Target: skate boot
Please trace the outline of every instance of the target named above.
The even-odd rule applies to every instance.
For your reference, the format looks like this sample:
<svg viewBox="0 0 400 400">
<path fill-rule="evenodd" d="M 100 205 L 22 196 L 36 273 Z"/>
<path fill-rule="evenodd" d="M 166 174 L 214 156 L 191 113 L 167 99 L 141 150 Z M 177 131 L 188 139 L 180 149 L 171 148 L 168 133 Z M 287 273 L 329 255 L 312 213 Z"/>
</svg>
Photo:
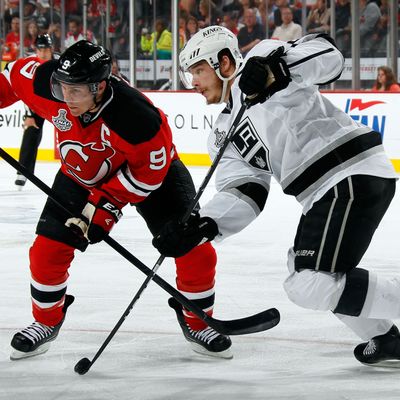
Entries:
<svg viewBox="0 0 400 400">
<path fill-rule="evenodd" d="M 70 295 L 66 295 L 64 306 L 63 308 L 64 316 L 63 320 L 58 324 L 54 326 L 47 326 L 36 321 L 26 328 L 16 333 L 11 341 L 11 345 L 13 349 L 9 359 L 16 360 L 34 356 L 47 352 L 50 347 L 51 342 L 55 340 L 64 321 L 67 308 L 74 302 L 74 297 Z"/>
<path fill-rule="evenodd" d="M 354 350 L 354 355 L 358 361 L 366 365 L 371 366 L 387 367 L 400 368 L 400 334 L 398 329 L 394 324 L 391 329 L 385 334 L 374 337 L 367 342 L 359 344 Z"/>
<path fill-rule="evenodd" d="M 189 343 L 193 351 L 205 355 L 227 359 L 231 359 L 233 356 L 231 352 L 231 339 L 227 336 L 219 333 L 210 327 L 200 330 L 194 330 L 185 322 L 182 306 L 173 298 L 169 298 L 169 306 L 175 310 L 179 324 L 181 328 L 185 338 Z"/>
<path fill-rule="evenodd" d="M 18 190 L 21 191 L 27 180 L 27 178 L 21 174 L 19 173 L 17 173 L 17 177 L 15 181 L 15 185 L 16 185 Z"/>
</svg>

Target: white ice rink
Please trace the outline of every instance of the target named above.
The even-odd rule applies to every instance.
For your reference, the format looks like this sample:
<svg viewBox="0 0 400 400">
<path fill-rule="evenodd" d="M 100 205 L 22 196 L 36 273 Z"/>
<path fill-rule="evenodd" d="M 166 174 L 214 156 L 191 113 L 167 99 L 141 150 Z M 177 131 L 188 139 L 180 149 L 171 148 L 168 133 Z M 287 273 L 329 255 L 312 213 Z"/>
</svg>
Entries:
<svg viewBox="0 0 400 400">
<path fill-rule="evenodd" d="M 70 270 L 69 293 L 76 297 L 75 303 L 71 306 L 60 335 L 46 354 L 31 359 L 9 361 L 10 341 L 13 333 L 32 322 L 29 291 L 28 249 L 34 237 L 35 225 L 46 197 L 29 182 L 21 193 L 14 188 L 15 171 L 7 164 L 0 160 L 0 400 L 65 400 L 69 399 L 96 400 L 159 400 L 250 400 L 254 399 L 339 400 L 400 400 L 400 370 L 371 368 L 359 364 L 351 354 L 359 339 L 331 314 L 301 309 L 288 300 L 282 287 L 286 274 L 286 252 L 292 242 L 301 210 L 293 198 L 283 195 L 279 186 L 274 183 L 266 208 L 258 220 L 240 234 L 216 246 L 219 257 L 215 317 L 221 319 L 240 318 L 274 306 L 281 311 L 281 323 L 271 330 L 253 335 L 232 337 L 234 358 L 230 360 L 210 359 L 192 353 L 182 335 L 174 313 L 167 305 L 168 295 L 154 283 L 150 284 L 108 347 L 86 375 L 78 376 L 73 369 L 77 361 L 84 357 L 92 358 L 121 316 L 146 276 L 104 243 L 90 247 L 86 253 L 78 253 Z M 398 194 L 375 236 L 374 240 L 361 265 L 385 275 L 400 274 L 399 238 L 400 204 Z M 111 235 L 151 268 L 159 255 L 151 246 L 150 236 L 143 222 L 133 208 L 125 208 L 124 216 Z M 35 172 L 50 185 L 58 165 L 39 163 Z M 174 264 L 168 259 L 159 270 L 159 276 L 174 284 Z M 200 183 L 206 172 L 206 168 L 191 168 L 196 184 Z M 202 202 L 212 194 L 214 189 L 211 183 Z"/>
</svg>

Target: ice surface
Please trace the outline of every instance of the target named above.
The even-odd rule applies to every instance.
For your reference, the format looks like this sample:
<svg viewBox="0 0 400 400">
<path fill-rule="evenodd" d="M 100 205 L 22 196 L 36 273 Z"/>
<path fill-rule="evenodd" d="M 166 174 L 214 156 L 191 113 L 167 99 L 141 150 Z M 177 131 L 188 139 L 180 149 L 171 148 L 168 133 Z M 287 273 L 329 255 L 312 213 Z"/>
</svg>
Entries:
<svg viewBox="0 0 400 400">
<path fill-rule="evenodd" d="M 15 331 L 31 323 L 29 287 L 28 249 L 34 237 L 34 228 L 46 197 L 30 183 L 19 193 L 14 186 L 15 172 L 2 160 L 0 170 L 0 400 L 61 400 L 74 399 L 97 400 L 132 399 L 205 400 L 289 399 L 304 400 L 392 400 L 400 398 L 400 370 L 371 368 L 358 364 L 351 352 L 360 340 L 331 314 L 301 309 L 286 298 L 282 285 L 286 275 L 286 253 L 292 242 L 301 210 L 293 198 L 283 195 L 278 184 L 274 184 L 264 213 L 245 231 L 216 246 L 219 255 L 215 317 L 221 319 L 240 318 L 274 306 L 280 310 L 282 319 L 278 326 L 266 332 L 232 338 L 234 358 L 230 360 L 207 358 L 191 352 L 181 333 L 173 311 L 167 305 L 168 294 L 152 282 L 105 351 L 86 375 L 80 376 L 73 372 L 74 365 L 83 357 L 92 358 L 121 316 L 146 276 L 105 244 L 92 245 L 86 253 L 78 253 L 70 270 L 69 292 L 76 297 L 59 336 L 47 353 L 34 358 L 11 362 L 9 358 L 11 337 Z M 363 261 L 363 266 L 389 276 L 400 272 L 398 247 L 399 243 L 400 203 L 397 194 Z M 127 209 L 111 235 L 151 268 L 159 254 L 152 248 L 149 234 L 144 223 L 133 208 Z M 57 164 L 39 163 L 36 169 L 37 175 L 50 185 L 57 168 Z M 159 270 L 159 274 L 170 283 L 174 284 L 174 264 L 168 259 Z M 190 168 L 197 185 L 206 173 L 206 168 Z M 202 202 L 211 196 L 214 190 L 212 182 L 204 194 Z"/>
</svg>

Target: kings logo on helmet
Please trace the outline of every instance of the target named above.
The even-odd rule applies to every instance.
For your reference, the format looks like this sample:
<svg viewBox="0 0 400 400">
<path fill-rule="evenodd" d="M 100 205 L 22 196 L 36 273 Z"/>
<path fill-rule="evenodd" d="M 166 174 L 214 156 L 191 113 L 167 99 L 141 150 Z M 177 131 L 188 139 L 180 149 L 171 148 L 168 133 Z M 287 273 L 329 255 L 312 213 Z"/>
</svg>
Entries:
<svg viewBox="0 0 400 400">
<path fill-rule="evenodd" d="M 218 31 L 222 31 L 222 27 L 213 27 L 208 29 L 203 32 L 203 37 L 206 37 L 213 33 Z"/>
</svg>

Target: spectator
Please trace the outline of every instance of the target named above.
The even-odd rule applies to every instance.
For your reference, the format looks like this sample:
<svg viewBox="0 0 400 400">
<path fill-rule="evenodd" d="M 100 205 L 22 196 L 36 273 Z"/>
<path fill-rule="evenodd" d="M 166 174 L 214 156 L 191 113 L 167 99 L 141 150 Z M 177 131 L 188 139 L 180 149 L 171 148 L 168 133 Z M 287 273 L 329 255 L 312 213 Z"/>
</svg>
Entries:
<svg viewBox="0 0 400 400">
<path fill-rule="evenodd" d="M 376 44 L 375 42 L 376 38 L 376 31 L 378 23 L 380 22 L 381 14 L 380 9 L 374 0 L 360 0 L 360 37 L 361 53 L 366 56 L 370 56 L 372 51 Z"/>
<path fill-rule="evenodd" d="M 308 33 L 330 33 L 330 11 L 328 0 L 317 0 L 316 5 L 315 3 L 315 8 L 311 10 L 309 15 L 308 15 L 306 28 Z"/>
<path fill-rule="evenodd" d="M 82 14 L 82 5 L 82 1 L 78 0 L 66 0 L 68 1 L 64 1 L 66 15 L 71 16 L 83 15 Z M 55 10 L 58 12 L 62 11 L 61 10 L 61 0 L 52 0 L 52 4 L 53 10 Z"/>
<path fill-rule="evenodd" d="M 106 15 L 106 8 L 107 10 L 106 0 L 91 0 L 87 2 L 88 4 L 87 12 L 88 20 L 88 25 L 93 34 L 98 37 L 102 36 L 103 25 L 104 19 Z M 109 10 L 111 19 L 115 18 L 117 10 L 115 0 L 108 0 L 109 4 Z M 110 28 L 113 29 L 113 28 L 110 24 Z M 88 37 L 87 38 L 88 40 L 92 40 Z M 109 34 L 111 33 L 109 30 Z"/>
<path fill-rule="evenodd" d="M 19 16 L 13 16 L 11 20 L 11 28 L 7 35 L 6 34 L 5 42 L 8 43 L 14 43 L 18 46 L 19 46 L 20 40 L 20 20 Z"/>
<path fill-rule="evenodd" d="M 346 58 L 350 55 L 351 39 L 351 9 L 349 0 L 338 0 L 335 7 L 336 23 L 336 44 Z"/>
<path fill-rule="evenodd" d="M 128 21 L 125 17 L 124 9 L 118 9 L 118 12 L 121 12 L 121 14 L 118 13 L 115 17 L 112 18 L 113 37 L 112 42 L 112 53 L 119 56 L 119 58 L 129 58 L 129 29 L 128 25 L 129 25 Z"/>
<path fill-rule="evenodd" d="M 265 34 L 263 28 L 261 24 L 257 23 L 255 10 L 251 9 L 247 9 L 244 16 L 245 26 L 241 28 L 237 36 L 238 40 L 239 48 L 243 56 L 244 56 L 258 43 L 265 38 Z"/>
<path fill-rule="evenodd" d="M 179 40 L 181 45 L 185 44 L 186 42 L 186 23 L 188 16 L 184 14 L 181 13 L 180 17 L 179 18 Z"/>
<path fill-rule="evenodd" d="M 276 0 L 275 2 L 274 17 L 274 27 L 280 26 L 282 23 L 281 9 L 284 7 L 290 7 L 289 1 L 287 0 Z M 293 8 L 292 7 L 293 15 L 293 21 L 298 24 L 301 24 L 301 9 Z"/>
<path fill-rule="evenodd" d="M 257 8 L 260 13 L 261 17 L 261 23 L 263 27 L 265 27 L 266 32 L 268 37 L 271 33 L 272 32 L 274 27 L 271 29 L 270 25 L 269 16 L 271 13 L 273 4 L 270 4 L 273 2 L 262 0 L 258 0 L 258 3 Z"/>
<path fill-rule="evenodd" d="M 3 59 L 8 61 L 15 60 L 18 55 L 19 51 L 20 43 L 20 19 L 18 16 L 14 16 L 11 21 L 11 30 L 6 36 L 5 41 L 5 45 L 3 51 Z M 29 41 L 26 37 L 24 40 L 24 47 L 29 47 Z"/>
<path fill-rule="evenodd" d="M 272 35 L 272 39 L 277 39 L 285 41 L 295 40 L 299 39 L 302 35 L 302 26 L 293 22 L 293 13 L 290 7 L 282 7 L 281 9 L 282 25 L 276 27 Z"/>
<path fill-rule="evenodd" d="M 24 20 L 25 22 L 33 19 L 37 17 L 36 8 L 36 1 L 34 0 L 30 0 L 26 2 L 24 2 L 23 12 L 24 16 Z"/>
<path fill-rule="evenodd" d="M 230 13 L 234 12 L 239 13 L 243 10 L 243 7 L 240 1 L 241 0 L 223 0 L 219 3 L 221 4 L 220 6 L 223 13 Z"/>
<path fill-rule="evenodd" d="M 214 25 L 218 24 L 220 17 L 215 4 L 212 0 L 200 0 L 199 5 L 199 15 L 200 13 L 199 22 L 199 28 L 203 28 L 207 26 Z"/>
<path fill-rule="evenodd" d="M 118 60 L 117 58 L 113 56 L 112 59 L 112 67 L 111 71 L 113 75 L 117 76 L 122 79 L 129 83 L 129 81 L 128 77 L 121 73 L 121 71 Z"/>
<path fill-rule="evenodd" d="M 341 30 L 349 27 L 351 19 L 351 12 L 350 1 L 348 0 L 337 0 L 335 8 L 335 18 L 337 33 Z"/>
<path fill-rule="evenodd" d="M 187 15 L 191 15 L 195 17 L 195 18 L 199 17 L 198 11 L 198 7 L 196 3 L 196 0 L 180 0 L 179 4 L 181 12 L 187 13 L 185 14 Z"/>
<path fill-rule="evenodd" d="M 380 0 L 380 5 L 379 7 L 381 15 L 374 29 L 374 32 L 371 38 L 371 46 L 369 50 L 369 54 L 376 57 L 386 57 L 387 41 L 387 36 L 389 21 L 389 7 L 388 0 Z"/>
<path fill-rule="evenodd" d="M 239 32 L 238 23 L 238 18 L 236 13 L 234 12 L 224 13 L 223 18 L 222 25 L 228 29 L 237 36 Z"/>
<path fill-rule="evenodd" d="M 148 29 L 147 27 L 143 27 L 141 33 L 141 40 L 140 47 L 142 54 L 146 57 L 150 57 L 150 56 L 153 51 L 153 41 L 152 34 L 150 34 Z"/>
<path fill-rule="evenodd" d="M 257 23 L 262 24 L 262 20 L 261 15 L 257 7 L 256 6 L 255 0 L 240 0 L 241 6 L 242 4 L 242 9 L 240 15 L 238 19 L 238 23 L 242 25 L 245 25 L 245 21 L 246 11 L 250 9 L 252 9 L 255 13 Z"/>
<path fill-rule="evenodd" d="M 66 36 L 65 43 L 65 47 L 68 48 L 73 44 L 81 40 L 86 39 L 97 45 L 97 41 L 96 39 L 91 31 L 87 30 L 85 38 L 82 28 L 81 18 L 77 17 L 70 17 L 68 24 L 68 32 Z"/>
<path fill-rule="evenodd" d="M 56 23 L 61 22 L 61 19 L 59 14 L 54 9 L 52 10 L 50 9 L 50 5 L 49 0 L 37 0 L 37 6 L 36 4 L 37 14 L 38 20 L 41 19 L 44 26 L 44 20 L 46 20 L 48 28 L 51 23 Z"/>
<path fill-rule="evenodd" d="M 13 17 L 18 16 L 19 16 L 19 0 L 9 0 L 5 5 L 4 17 L 5 27 L 5 31 L 8 31 L 7 32 L 11 30 L 11 21 Z"/>
<path fill-rule="evenodd" d="M 39 34 L 44 34 L 48 33 L 49 25 L 49 23 L 45 16 L 39 16 L 37 19 L 37 25 L 39 30 Z"/>
<path fill-rule="evenodd" d="M 39 29 L 35 20 L 30 20 L 26 26 L 26 30 L 25 39 L 26 41 L 30 41 L 26 49 L 28 53 L 33 53 L 35 50 L 35 43 L 39 33 Z"/>
<path fill-rule="evenodd" d="M 52 39 L 54 51 L 59 53 L 60 51 L 61 53 L 61 24 L 59 23 L 54 23 L 49 25 L 48 33 Z"/>
<path fill-rule="evenodd" d="M 377 78 L 372 90 L 381 91 L 396 92 L 400 92 L 400 87 L 396 80 L 392 69 L 386 66 L 379 66 L 378 69 Z"/>
<path fill-rule="evenodd" d="M 145 27 L 142 31 L 141 44 L 141 49 L 144 54 L 149 56 L 153 53 L 154 49 L 154 41 L 156 42 L 157 58 L 160 59 L 171 59 L 172 41 L 172 36 L 171 32 L 167 30 L 167 25 L 165 21 L 161 18 L 156 20 L 155 31 L 150 35 Z"/>
<path fill-rule="evenodd" d="M 188 41 L 194 34 L 198 32 L 199 28 L 198 20 L 193 16 L 189 16 L 186 21 L 185 34 L 185 40 Z"/>
</svg>

